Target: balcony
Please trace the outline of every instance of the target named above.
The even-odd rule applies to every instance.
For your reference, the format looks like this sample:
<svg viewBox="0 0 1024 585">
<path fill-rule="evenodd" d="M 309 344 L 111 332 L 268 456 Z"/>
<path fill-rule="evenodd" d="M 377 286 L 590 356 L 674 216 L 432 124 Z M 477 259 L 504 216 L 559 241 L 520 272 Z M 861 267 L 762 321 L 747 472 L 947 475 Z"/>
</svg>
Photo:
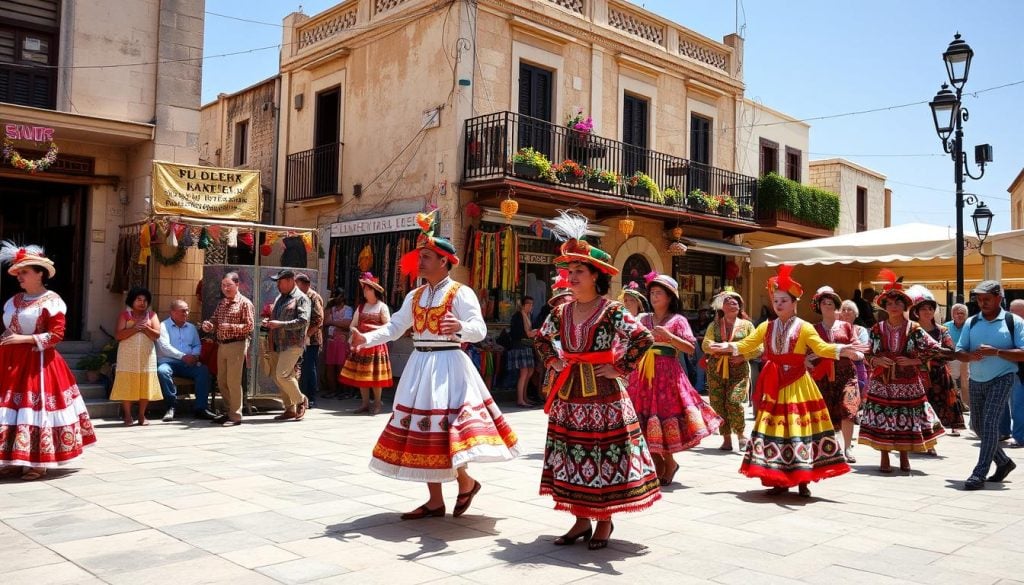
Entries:
<svg viewBox="0 0 1024 585">
<path fill-rule="evenodd" d="M 341 156 L 343 143 L 337 142 L 319 146 L 312 149 L 288 155 L 286 169 L 286 189 L 285 200 L 288 204 L 308 201 L 322 197 L 332 196 L 341 194 Z"/>
<path fill-rule="evenodd" d="M 563 201 L 568 196 L 596 207 L 621 210 L 628 206 L 636 212 L 657 217 L 673 212 L 737 231 L 751 231 L 759 227 L 754 221 L 757 196 L 757 182 L 755 178 L 674 156 L 593 135 L 582 135 L 564 126 L 510 112 L 498 112 L 466 120 L 463 184 L 470 189 L 503 188 L 508 185 L 521 190 L 525 186 L 549 195 L 552 200 Z M 531 147 L 542 153 L 554 164 L 570 158 L 584 168 L 614 172 L 625 179 L 639 171 L 650 176 L 666 196 L 663 201 L 653 197 L 647 190 L 628 186 L 625 181 L 613 187 L 586 180 L 545 180 L 530 173 L 531 169 L 512 164 L 511 158 L 521 147 Z M 719 205 L 726 195 L 733 203 Z"/>
</svg>

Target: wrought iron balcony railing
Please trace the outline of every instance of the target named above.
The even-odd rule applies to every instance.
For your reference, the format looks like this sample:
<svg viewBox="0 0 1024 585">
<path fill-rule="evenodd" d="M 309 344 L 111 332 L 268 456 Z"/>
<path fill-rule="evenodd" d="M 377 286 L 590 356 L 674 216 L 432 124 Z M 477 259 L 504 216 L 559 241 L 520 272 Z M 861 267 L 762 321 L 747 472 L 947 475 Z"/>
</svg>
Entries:
<svg viewBox="0 0 1024 585">
<path fill-rule="evenodd" d="M 754 221 L 756 205 L 757 183 L 756 178 L 591 134 L 585 134 L 542 120 L 506 111 L 468 119 L 465 126 L 464 181 L 469 185 L 475 182 L 512 177 L 596 193 L 630 202 L 643 202 L 690 211 Z M 530 147 L 541 153 L 554 165 L 570 159 L 588 171 L 588 176 L 577 177 L 570 174 L 542 177 L 534 168 L 512 163 L 513 157 L 523 147 Z M 639 172 L 648 175 L 660 189 L 660 196 L 653 195 L 647 188 L 629 185 L 629 178 Z M 591 176 L 598 171 L 612 173 L 620 179 L 613 183 L 597 181 Z"/>
<path fill-rule="evenodd" d="M 319 146 L 312 149 L 287 155 L 285 202 L 299 202 L 320 197 L 341 194 L 341 156 L 343 143 L 337 142 Z"/>
</svg>

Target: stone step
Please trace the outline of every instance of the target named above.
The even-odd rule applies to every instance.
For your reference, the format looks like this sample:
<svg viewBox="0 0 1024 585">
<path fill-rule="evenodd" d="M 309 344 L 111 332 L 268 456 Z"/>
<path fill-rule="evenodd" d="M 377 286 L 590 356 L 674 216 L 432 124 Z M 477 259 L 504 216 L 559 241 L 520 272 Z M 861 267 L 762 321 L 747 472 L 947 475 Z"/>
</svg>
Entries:
<svg viewBox="0 0 1024 585">
<path fill-rule="evenodd" d="M 78 387 L 83 399 L 87 401 L 92 399 L 101 400 L 106 400 L 108 395 L 106 388 L 103 384 L 97 383 L 85 383 L 79 382 Z"/>
<path fill-rule="evenodd" d="M 57 351 L 67 358 L 68 354 L 86 354 L 94 351 L 94 344 L 89 341 L 70 341 L 66 340 L 60 342 L 57 346 Z"/>
<path fill-rule="evenodd" d="M 84 400 L 90 419 L 121 419 L 121 406 L 119 402 L 107 400 L 104 396 L 104 398 L 88 398 Z"/>
</svg>

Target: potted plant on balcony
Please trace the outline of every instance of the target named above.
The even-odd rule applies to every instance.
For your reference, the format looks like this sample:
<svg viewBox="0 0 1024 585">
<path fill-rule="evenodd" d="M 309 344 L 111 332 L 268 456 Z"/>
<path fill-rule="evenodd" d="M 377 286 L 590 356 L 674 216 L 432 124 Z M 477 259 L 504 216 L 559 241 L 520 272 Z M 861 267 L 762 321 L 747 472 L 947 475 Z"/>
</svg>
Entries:
<svg viewBox="0 0 1024 585">
<path fill-rule="evenodd" d="M 746 219 L 754 219 L 754 208 L 752 205 L 745 203 L 739 205 L 739 217 Z"/>
<path fill-rule="evenodd" d="M 717 204 L 716 206 L 718 214 L 733 217 L 737 217 L 739 210 L 739 205 L 737 201 L 728 194 L 722 194 L 715 197 Z"/>
<path fill-rule="evenodd" d="M 637 171 L 624 182 L 628 193 L 634 197 L 646 197 L 657 203 L 664 203 L 665 199 L 659 187 L 650 176 L 643 172 Z"/>
<path fill-rule="evenodd" d="M 664 198 L 664 203 L 667 205 L 676 205 L 682 203 L 685 197 L 684 197 L 683 193 L 672 187 L 668 187 L 661 192 Z"/>
<path fill-rule="evenodd" d="M 566 184 L 577 184 L 586 180 L 586 170 L 576 162 L 570 159 L 567 159 L 561 163 L 554 165 L 553 170 L 559 182 Z"/>
<path fill-rule="evenodd" d="M 587 168 L 586 172 L 587 184 L 587 188 L 604 191 L 609 191 L 618 185 L 620 181 L 619 175 L 615 172 L 592 168 Z"/>
<path fill-rule="evenodd" d="M 693 189 L 688 195 L 686 201 L 687 207 L 696 211 L 708 213 L 713 213 L 717 212 L 718 200 L 699 189 Z"/>
<path fill-rule="evenodd" d="M 566 125 L 569 130 L 569 141 L 571 146 L 584 146 L 588 143 L 589 137 L 593 129 L 593 119 L 589 116 L 585 116 L 581 107 L 577 107 L 572 115 L 568 119 Z"/>
<path fill-rule="evenodd" d="M 544 154 L 531 147 L 523 147 L 516 152 L 512 157 L 513 169 L 514 174 L 523 178 L 532 179 L 553 180 L 554 176 L 551 163 Z"/>
</svg>

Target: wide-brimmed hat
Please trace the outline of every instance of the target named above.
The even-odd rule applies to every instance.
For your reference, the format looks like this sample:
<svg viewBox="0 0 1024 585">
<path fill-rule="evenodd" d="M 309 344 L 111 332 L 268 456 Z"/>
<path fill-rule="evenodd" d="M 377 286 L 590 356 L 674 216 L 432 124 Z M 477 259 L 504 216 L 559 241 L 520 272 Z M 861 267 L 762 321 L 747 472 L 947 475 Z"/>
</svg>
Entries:
<svg viewBox="0 0 1024 585">
<path fill-rule="evenodd" d="M 836 293 L 832 287 L 826 285 L 819 288 L 812 298 L 812 310 L 816 313 L 821 314 L 820 305 L 820 301 L 826 298 L 831 299 L 835 308 L 838 309 L 842 302 L 841 297 Z"/>
<path fill-rule="evenodd" d="M 53 278 L 55 274 L 55 267 L 53 261 L 46 257 L 42 247 L 35 245 L 20 246 L 10 241 L 2 241 L 0 245 L 0 264 L 9 264 L 8 274 L 15 276 L 20 269 L 30 266 L 36 266 L 45 270 L 48 274 L 49 278 Z"/>
<path fill-rule="evenodd" d="M 726 286 L 723 290 L 713 297 L 710 304 L 712 310 L 716 312 L 723 310 L 723 307 L 725 299 L 731 297 L 736 299 L 741 309 L 742 309 L 744 302 L 742 296 L 730 286 Z"/>
<path fill-rule="evenodd" d="M 415 220 L 421 231 L 417 238 L 415 247 L 400 258 L 399 265 L 401 274 L 410 276 L 414 279 L 418 277 L 419 255 L 419 249 L 428 249 L 448 260 L 449 266 L 457 266 L 460 261 L 457 255 L 455 246 L 448 240 L 435 234 L 437 227 L 437 209 L 424 213 L 418 213 Z"/>
<path fill-rule="evenodd" d="M 382 294 L 386 291 L 384 289 L 379 283 L 379 279 L 369 272 L 363 272 L 357 281 L 362 285 L 369 286 L 378 292 Z"/>
<path fill-rule="evenodd" d="M 778 267 L 776 275 L 769 278 L 766 282 L 766 289 L 771 296 L 778 290 L 783 290 L 799 300 L 803 293 L 802 285 L 791 277 L 793 266 L 783 264 Z"/>
<path fill-rule="evenodd" d="M 902 301 L 905 308 L 909 309 L 913 306 L 913 301 L 904 289 L 902 282 L 902 277 L 898 277 L 895 272 L 889 269 L 882 269 L 879 274 L 879 279 L 885 281 L 882 291 L 876 295 L 874 302 L 878 307 L 884 310 L 888 301 L 892 299 L 897 299 Z"/>
<path fill-rule="evenodd" d="M 679 300 L 678 282 L 670 276 L 664 274 L 660 274 L 653 271 L 644 276 L 649 292 L 650 286 L 655 284 L 660 285 Z"/>
<path fill-rule="evenodd" d="M 588 243 L 585 239 L 588 228 L 588 219 L 583 215 L 559 210 L 560 217 L 550 220 L 551 228 L 555 236 L 564 242 L 560 249 L 560 255 L 554 259 L 555 266 L 563 268 L 574 262 L 589 264 L 602 272 L 611 276 L 616 276 L 620 272 L 611 264 L 612 258 L 608 253 Z"/>
<path fill-rule="evenodd" d="M 916 320 L 918 316 L 918 309 L 926 305 L 930 305 L 934 311 L 937 309 L 938 305 L 932 292 L 922 285 L 916 284 L 909 287 L 906 292 L 911 300 L 910 313 L 911 318 Z"/>
</svg>

